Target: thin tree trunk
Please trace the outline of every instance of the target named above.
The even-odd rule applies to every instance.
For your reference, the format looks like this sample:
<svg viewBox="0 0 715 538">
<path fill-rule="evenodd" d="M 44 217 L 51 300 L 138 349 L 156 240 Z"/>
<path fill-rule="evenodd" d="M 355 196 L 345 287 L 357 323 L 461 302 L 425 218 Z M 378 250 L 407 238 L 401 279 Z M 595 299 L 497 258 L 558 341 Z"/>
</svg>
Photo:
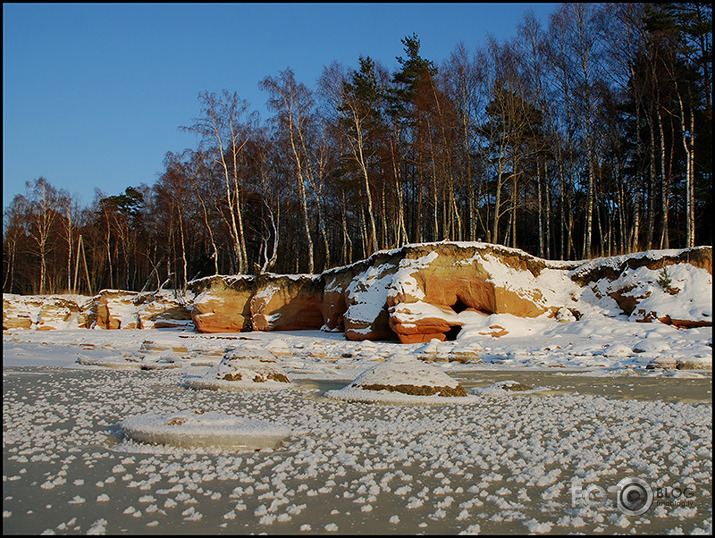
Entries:
<svg viewBox="0 0 715 538">
<path fill-rule="evenodd" d="M 566 201 L 565 186 L 565 179 L 564 166 L 560 156 L 561 152 L 560 148 L 558 152 L 559 156 L 559 162 L 558 167 L 561 184 L 560 195 L 560 240 L 559 245 L 560 259 L 563 260 L 568 259 L 565 252 L 566 230 L 566 221 L 565 214 L 566 216 L 565 205 Z"/>
<path fill-rule="evenodd" d="M 466 175 L 465 180 L 468 186 L 468 200 L 469 222 L 469 241 L 476 241 L 477 237 L 477 224 L 475 192 L 474 185 L 472 180 L 471 161 L 469 139 L 469 129 L 467 115 L 465 109 L 463 116 L 462 126 L 463 130 L 465 159 L 465 171 Z"/>
<path fill-rule="evenodd" d="M 635 252 L 639 250 L 640 216 L 641 194 L 638 190 L 635 195 L 635 201 L 633 211 L 633 224 L 631 242 L 631 252 Z"/>
<path fill-rule="evenodd" d="M 688 247 L 695 247 L 695 197 L 694 193 L 695 183 L 695 140 L 694 136 L 695 130 L 695 115 L 693 110 L 691 109 L 690 123 L 691 143 L 691 148 L 689 157 L 690 161 L 688 169 L 690 179 L 688 183 L 689 185 L 689 193 L 688 197 L 689 207 L 688 217 L 689 223 L 689 232 Z"/>
<path fill-rule="evenodd" d="M 418 177 L 418 198 L 416 218 L 416 241 L 419 243 L 423 242 L 422 217 L 422 209 L 424 185 L 423 162 L 423 156 L 422 152 L 423 148 L 422 133 L 422 119 L 418 110 L 417 115 L 418 152 L 417 159 Z"/>
<path fill-rule="evenodd" d="M 656 189 L 656 174 L 655 135 L 653 122 L 649 114 L 648 123 L 650 138 L 649 153 L 650 151 L 649 174 L 648 203 L 647 216 L 646 249 L 652 248 L 653 239 L 655 224 L 655 211 Z"/>
<path fill-rule="evenodd" d="M 547 159 L 544 159 L 544 202 L 546 211 L 545 214 L 545 258 L 550 260 L 551 252 L 551 207 L 548 176 L 548 164 Z"/>
<path fill-rule="evenodd" d="M 113 273 L 111 253 L 110 236 L 110 225 L 108 215 L 107 218 L 107 231 L 105 243 L 107 251 L 107 256 L 109 267 L 109 288 L 113 290 Z"/>
<path fill-rule="evenodd" d="M 238 247 L 240 252 L 239 263 L 239 273 L 245 273 L 248 269 L 248 261 L 243 223 L 242 208 L 240 195 L 241 195 L 240 177 L 238 173 L 237 162 L 237 156 L 245 144 L 241 144 L 239 148 L 236 145 L 236 134 L 234 131 L 233 119 L 230 119 L 230 125 L 232 152 L 233 168 L 234 201 L 237 220 L 236 224 L 238 240 Z"/>
<path fill-rule="evenodd" d="M 213 258 L 215 271 L 215 275 L 219 274 L 219 259 L 217 246 L 215 242 L 213 232 L 209 223 L 208 217 L 208 213 L 202 196 L 200 195 L 198 187 L 195 183 L 192 182 L 195 188 L 202 207 L 203 212 L 204 222 L 208 232 L 213 251 Z"/>
<path fill-rule="evenodd" d="M 512 247 L 517 248 L 517 232 L 516 228 L 517 222 L 517 206 L 518 208 L 517 199 L 517 184 L 518 174 L 514 172 L 512 179 L 512 218 L 511 222 L 512 232 Z"/>
<path fill-rule="evenodd" d="M 353 123 L 356 130 L 356 135 L 354 155 L 359 166 L 362 174 L 364 192 L 365 192 L 370 230 L 368 241 L 369 249 L 374 252 L 378 250 L 377 235 L 377 229 L 372 200 L 372 195 L 369 180 L 369 176 L 363 148 L 364 144 L 363 139 L 363 135 L 360 121 L 357 115 L 357 111 L 353 111 Z"/>
<path fill-rule="evenodd" d="M 669 196 L 669 178 L 666 172 L 666 155 L 661 108 L 658 103 L 658 114 L 657 112 L 660 141 L 661 180 L 661 209 L 663 222 L 659 244 L 659 248 L 664 249 L 669 248 L 668 228 Z"/>
<path fill-rule="evenodd" d="M 185 294 L 187 286 L 187 270 L 188 265 L 187 261 L 184 231 L 182 213 L 181 208 L 177 206 L 179 222 L 180 239 L 182 255 L 183 268 L 182 283 L 183 281 L 182 289 L 182 293 Z"/>
<path fill-rule="evenodd" d="M 394 176 L 395 180 L 395 192 L 397 199 L 397 222 L 398 228 L 397 243 L 395 246 L 399 247 L 409 242 L 409 238 L 406 227 L 404 212 L 404 201 L 403 197 L 401 176 L 399 168 L 397 164 L 396 147 L 395 140 L 390 137 L 390 150 Z"/>
<path fill-rule="evenodd" d="M 537 162 L 537 193 L 538 215 L 538 256 L 544 259 L 544 248 L 543 225 L 544 215 L 542 197 L 542 179 L 541 168 Z"/>
<path fill-rule="evenodd" d="M 308 273 L 312 274 L 314 271 L 314 254 L 312 237 L 310 233 L 309 218 L 302 165 L 301 162 L 302 160 L 295 145 L 294 134 L 294 127 L 292 113 L 289 108 L 289 138 L 296 166 L 296 175 L 299 198 L 303 218 L 304 232 L 308 250 Z"/>
</svg>

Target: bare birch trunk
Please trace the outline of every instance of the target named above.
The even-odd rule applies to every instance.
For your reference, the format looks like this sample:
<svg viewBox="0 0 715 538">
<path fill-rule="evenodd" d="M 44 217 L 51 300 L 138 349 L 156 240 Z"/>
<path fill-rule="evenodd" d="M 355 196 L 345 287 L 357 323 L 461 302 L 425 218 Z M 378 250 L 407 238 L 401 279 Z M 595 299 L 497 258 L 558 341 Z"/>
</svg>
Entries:
<svg viewBox="0 0 715 538">
<path fill-rule="evenodd" d="M 658 123 L 660 139 L 661 182 L 661 208 L 663 221 L 662 225 L 659 248 L 664 249 L 669 249 L 669 237 L 668 230 L 669 224 L 668 220 L 669 206 L 669 178 L 666 169 L 665 143 L 664 136 L 661 108 L 658 103 Z"/>
</svg>

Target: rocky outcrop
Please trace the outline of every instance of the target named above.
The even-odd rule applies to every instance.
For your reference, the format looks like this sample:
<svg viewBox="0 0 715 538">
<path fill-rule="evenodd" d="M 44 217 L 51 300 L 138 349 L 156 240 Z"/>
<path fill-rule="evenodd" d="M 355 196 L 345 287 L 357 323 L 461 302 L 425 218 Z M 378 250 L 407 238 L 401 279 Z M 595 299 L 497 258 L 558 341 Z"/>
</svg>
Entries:
<svg viewBox="0 0 715 538">
<path fill-rule="evenodd" d="M 22 296 L 16 295 L 3 295 L 3 329 L 21 328 L 41 330 L 94 328 L 101 329 L 135 329 L 185 326 L 191 322 L 190 311 L 183 301 L 169 293 L 160 294 L 131 292 L 119 290 L 103 290 L 94 297 L 75 295 Z"/>
<path fill-rule="evenodd" d="M 321 311 L 324 322 L 324 330 L 345 332 L 345 314 L 348 308 L 347 303 L 346 292 L 347 288 L 355 277 L 359 272 L 355 266 L 349 266 L 341 268 L 327 271 L 322 275 L 324 285 L 323 292 L 323 299 L 321 305 Z"/>
<path fill-rule="evenodd" d="M 139 293 L 119 290 L 103 290 L 98 295 L 94 309 L 96 312 L 96 327 L 104 329 L 137 329 L 139 324 L 134 306 L 134 300 L 138 297 Z"/>
<path fill-rule="evenodd" d="M 189 309 L 182 298 L 170 292 L 158 293 L 142 293 L 117 290 L 103 290 L 92 299 L 90 306 L 80 317 L 83 326 L 90 328 L 97 328 L 110 330 L 119 329 L 137 329 L 179 327 L 184 327 L 191 322 L 191 314 Z"/>
<path fill-rule="evenodd" d="M 33 329 L 36 322 L 39 309 L 43 303 L 43 298 L 40 296 L 24 296 L 5 294 L 3 296 L 3 330 L 16 329 Z"/>
<path fill-rule="evenodd" d="M 338 390 L 327 391 L 325 397 L 351 401 L 389 401 L 394 399 L 415 403 L 422 399 L 437 397 L 442 399 L 463 398 L 467 397 L 467 393 L 460 383 L 435 367 L 413 357 L 396 354 L 372 367 L 366 370 L 348 385 Z M 404 395 L 410 399 L 405 400 Z"/>
<path fill-rule="evenodd" d="M 251 329 L 251 323 L 250 300 L 253 295 L 255 278 L 248 276 L 212 276 L 190 282 L 187 287 L 195 296 L 193 301 L 191 314 L 196 330 L 207 333 L 224 332 L 238 332 Z"/>
<path fill-rule="evenodd" d="M 26 296 L 3 294 L 3 330 L 14 329 L 25 329 L 48 330 L 85 328 L 86 314 L 93 298 L 79 295 L 66 295 Z"/>
<path fill-rule="evenodd" d="M 435 338 L 444 340 L 462 324 L 459 314 L 465 311 L 486 314 L 509 312 L 520 316 L 539 316 L 547 310 L 536 281 L 529 288 L 517 287 L 499 277 L 505 265 L 511 272 L 537 275 L 548 264 L 519 250 L 478 243 L 439 243 L 411 245 L 396 250 L 377 253 L 361 263 L 324 273 L 325 287 L 323 310 L 328 329 L 342 328 L 350 340 L 382 340 L 399 338 L 403 343 L 427 342 Z"/>
<path fill-rule="evenodd" d="M 358 265 L 354 268 L 359 270 L 344 289 L 343 293 L 346 309 L 343 315 L 344 333 L 349 340 L 394 340 L 396 336 L 390 325 L 390 317 L 387 302 L 388 291 L 397 269 L 394 256 L 374 256 L 365 264 Z"/>
<path fill-rule="evenodd" d="M 462 326 L 476 315 L 509 314 L 520 317 L 548 316 L 563 319 L 566 311 L 571 319 L 579 319 L 585 314 L 578 309 L 591 306 L 589 297 L 579 304 L 586 289 L 596 302 L 605 297 L 611 297 L 624 314 L 636 321 L 638 316 L 684 327 L 707 326 L 712 319 L 692 319 L 699 313 L 662 311 L 663 303 L 672 308 L 674 301 L 655 301 L 665 294 L 698 293 L 682 286 L 712 272 L 712 247 L 647 252 L 580 262 L 547 261 L 516 249 L 481 243 L 433 243 L 406 246 L 400 249 L 377 254 L 366 260 L 349 284 L 342 286 L 346 308 L 343 318 L 346 336 L 351 339 L 384 339 L 394 333 L 402 343 L 424 342 L 454 338 Z M 668 285 L 664 279 L 670 265 L 674 283 Z M 331 305 L 341 304 L 339 298 L 331 297 Z M 499 326 L 496 335 L 507 334 Z"/>
<path fill-rule="evenodd" d="M 598 258 L 582 263 L 571 272 L 570 278 L 580 286 L 584 287 L 603 279 L 614 281 L 618 280 L 624 273 L 642 268 L 646 268 L 652 271 L 661 270 L 669 266 L 679 264 L 687 264 L 694 267 L 703 269 L 712 275 L 712 247 L 707 246 L 681 249 L 654 250 L 605 258 Z"/>
<path fill-rule="evenodd" d="M 51 330 L 65 328 L 71 325 L 73 320 L 77 320 L 76 322 L 79 326 L 83 326 L 83 321 L 80 317 L 81 305 L 75 300 L 55 296 L 48 298 L 43 302 L 40 308 L 36 326 L 37 330 Z"/>
<path fill-rule="evenodd" d="M 378 252 L 364 260 L 317 275 L 303 275 L 213 276 L 190 281 L 186 295 L 104 290 L 94 297 L 68 296 L 3 296 L 3 329 L 101 328 L 110 329 L 176 327 L 192 327 L 203 333 L 319 329 L 344 332 L 349 340 L 397 340 L 410 343 L 454 339 L 463 326 L 497 313 L 529 318 L 545 315 L 567 323 L 594 314 L 624 316 L 633 321 L 660 322 L 683 328 L 712 326 L 711 306 L 687 307 L 701 304 L 702 289 L 711 288 L 712 247 L 654 251 L 575 262 L 547 261 L 516 249 L 482 243 L 444 242 L 408 245 L 398 249 Z M 479 333 L 491 337 L 507 334 L 504 328 L 496 324 L 486 325 L 490 330 Z"/>
<path fill-rule="evenodd" d="M 251 325 L 254 330 L 264 331 L 277 330 L 297 330 L 320 329 L 324 322 L 321 308 L 323 301 L 323 284 L 319 275 L 301 275 L 291 276 L 283 275 L 263 274 L 256 278 L 254 292 L 250 300 Z"/>
<path fill-rule="evenodd" d="M 156 328 L 176 328 L 189 326 L 193 329 L 193 324 L 190 310 L 184 299 L 178 296 L 147 294 L 140 294 L 135 301 L 137 308 L 137 328 L 141 329 Z"/>
<path fill-rule="evenodd" d="M 657 250 L 620 256 L 590 260 L 570 271 L 569 276 L 579 287 L 585 303 L 603 302 L 610 298 L 620 311 L 632 321 L 649 323 L 658 322 L 682 328 L 690 328 L 712 325 L 711 313 L 703 312 L 694 306 L 701 302 L 702 289 L 711 288 L 712 262 L 712 247 L 697 247 L 683 250 Z M 578 318 L 581 313 L 575 312 Z"/>
<path fill-rule="evenodd" d="M 295 330 L 320 329 L 323 324 L 323 316 L 321 310 L 323 299 L 323 283 L 320 275 L 285 275 L 263 274 L 258 276 L 213 276 L 190 282 L 188 288 L 195 296 L 192 302 L 192 317 L 197 331 L 210 333 L 225 332 L 238 332 L 252 330 L 268 331 L 273 330 Z"/>
<path fill-rule="evenodd" d="M 514 249 L 482 244 L 447 243 L 435 248 L 430 245 L 409 246 L 391 285 L 387 300 L 390 313 L 390 325 L 403 343 L 426 342 L 435 338 L 442 340 L 455 333 L 464 322 L 462 312 L 489 314 L 509 313 L 522 317 L 537 317 L 553 308 L 545 301 L 538 278 L 542 270 L 548 267 L 545 261 Z"/>
</svg>

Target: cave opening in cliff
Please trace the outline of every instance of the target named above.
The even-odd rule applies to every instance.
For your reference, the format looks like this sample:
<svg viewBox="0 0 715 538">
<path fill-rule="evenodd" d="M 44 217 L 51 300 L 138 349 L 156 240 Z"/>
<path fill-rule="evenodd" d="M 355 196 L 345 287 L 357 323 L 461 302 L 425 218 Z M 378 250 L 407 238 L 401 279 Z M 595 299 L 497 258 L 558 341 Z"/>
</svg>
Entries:
<svg viewBox="0 0 715 538">
<path fill-rule="evenodd" d="M 445 337 L 446 341 L 452 341 L 456 340 L 457 336 L 460 332 L 463 326 L 459 325 L 455 325 L 450 327 L 449 332 L 445 333 Z"/>
<path fill-rule="evenodd" d="M 464 311 L 470 307 L 464 303 L 458 295 L 456 301 L 451 307 L 454 312 L 458 314 Z"/>
</svg>

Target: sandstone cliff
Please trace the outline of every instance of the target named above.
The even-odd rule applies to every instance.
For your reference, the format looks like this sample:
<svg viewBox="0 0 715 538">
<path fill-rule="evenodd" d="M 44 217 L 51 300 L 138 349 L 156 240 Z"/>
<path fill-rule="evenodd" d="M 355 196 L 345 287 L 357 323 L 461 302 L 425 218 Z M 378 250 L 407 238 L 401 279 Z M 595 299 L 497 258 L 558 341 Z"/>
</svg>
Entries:
<svg viewBox="0 0 715 538">
<path fill-rule="evenodd" d="M 661 250 L 575 262 L 547 261 L 519 250 L 485 243 L 443 242 L 408 245 L 398 249 L 378 252 L 364 260 L 315 275 L 210 276 L 190 282 L 186 296 L 169 293 L 155 294 L 104 290 L 94 297 L 70 296 L 3 296 L 3 328 L 47 329 L 76 328 L 129 329 L 160 327 L 186 327 L 202 332 L 226 332 L 319 329 L 344 332 L 350 340 L 395 340 L 407 343 L 452 339 L 464 325 L 493 314 L 509 314 L 524 318 L 547 316 L 564 322 L 594 315 L 623 316 L 633 321 L 658 321 L 681 327 L 711 325 L 712 247 Z M 501 328 L 494 326 L 490 334 L 498 337 Z M 705 288 L 710 303 L 703 304 Z"/>
</svg>

